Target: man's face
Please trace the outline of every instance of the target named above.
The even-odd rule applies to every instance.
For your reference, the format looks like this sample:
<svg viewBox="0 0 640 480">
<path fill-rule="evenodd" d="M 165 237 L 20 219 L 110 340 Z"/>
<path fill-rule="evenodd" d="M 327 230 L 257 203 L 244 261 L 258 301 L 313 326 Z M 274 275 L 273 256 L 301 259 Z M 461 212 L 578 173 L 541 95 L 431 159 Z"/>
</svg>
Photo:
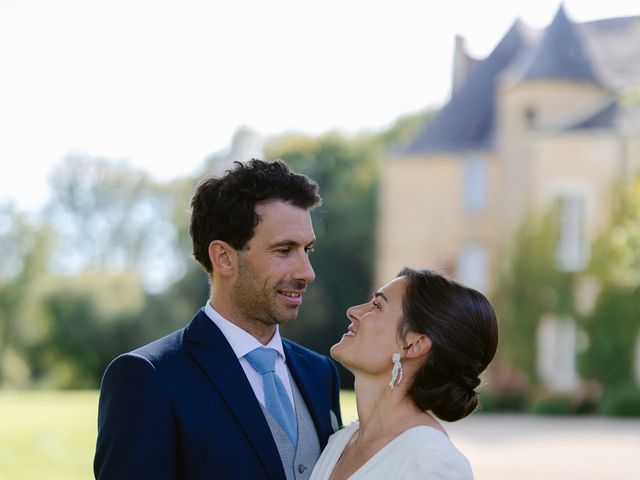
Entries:
<svg viewBox="0 0 640 480">
<path fill-rule="evenodd" d="M 253 236 L 244 250 L 238 252 L 238 274 L 233 288 L 232 299 L 236 308 L 247 321 L 270 325 L 286 323 L 296 318 L 307 284 L 315 280 L 315 274 L 309 260 L 309 254 L 315 239 L 309 211 L 281 201 L 273 201 L 255 206 L 260 219 Z"/>
</svg>

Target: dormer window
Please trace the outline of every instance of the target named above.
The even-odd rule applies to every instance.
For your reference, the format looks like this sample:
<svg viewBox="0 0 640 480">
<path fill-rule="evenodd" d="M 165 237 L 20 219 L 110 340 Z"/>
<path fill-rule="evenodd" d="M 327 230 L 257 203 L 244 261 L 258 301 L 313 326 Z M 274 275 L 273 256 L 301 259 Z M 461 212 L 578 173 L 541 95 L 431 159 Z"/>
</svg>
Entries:
<svg viewBox="0 0 640 480">
<path fill-rule="evenodd" d="M 529 127 L 533 127 L 535 126 L 536 116 L 536 112 L 534 108 L 532 107 L 527 107 L 524 113 L 526 125 Z"/>
</svg>

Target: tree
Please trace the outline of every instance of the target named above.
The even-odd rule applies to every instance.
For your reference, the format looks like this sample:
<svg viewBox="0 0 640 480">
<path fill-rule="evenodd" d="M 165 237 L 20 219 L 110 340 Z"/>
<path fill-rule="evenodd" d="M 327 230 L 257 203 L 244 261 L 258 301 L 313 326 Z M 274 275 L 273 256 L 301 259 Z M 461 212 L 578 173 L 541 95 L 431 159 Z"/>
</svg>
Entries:
<svg viewBox="0 0 640 480">
<path fill-rule="evenodd" d="M 182 273 L 184 269 L 180 256 L 176 254 L 176 233 L 171 221 L 173 198 L 165 185 L 152 181 L 146 172 L 134 168 L 123 161 L 115 161 L 81 155 L 69 155 L 63 159 L 50 177 L 51 197 L 46 212 L 56 230 L 60 232 L 60 243 L 56 249 L 54 270 L 64 274 L 74 274 L 89 270 L 119 273 L 131 268 L 139 273 L 148 287 L 160 289 Z"/>
<path fill-rule="evenodd" d="M 11 205 L 1 205 L 0 210 L 0 279 L 0 385 L 6 382 L 10 372 L 5 366 L 10 354 L 17 361 L 22 356 L 22 362 L 26 362 L 23 356 L 27 341 L 25 330 L 35 321 L 27 314 L 27 307 L 34 292 L 34 287 L 44 272 L 48 251 L 47 246 L 52 235 L 47 228 L 18 211 Z"/>
<path fill-rule="evenodd" d="M 587 377 L 596 379 L 608 388 L 624 388 L 626 384 L 634 383 L 633 364 L 640 333 L 640 239 L 640 176 L 633 181 L 617 186 L 612 209 L 612 225 L 594 242 L 589 270 L 600 280 L 601 290 L 592 313 L 582 320 L 589 337 L 589 346 L 580 358 L 581 372 Z"/>
<path fill-rule="evenodd" d="M 102 273 L 84 273 L 71 277 L 54 279 L 43 290 L 39 298 L 46 320 L 41 339 L 30 351 L 34 380 L 45 385 L 66 388 L 97 388 L 107 363 L 119 354 L 137 347 L 146 340 L 141 332 L 140 312 L 145 307 L 146 297 L 137 277 L 132 271 L 116 275 L 110 275 Z"/>
<path fill-rule="evenodd" d="M 574 290 L 575 273 L 559 271 L 556 264 L 556 250 L 558 235 L 558 210 L 555 205 L 545 214 L 539 217 L 529 212 L 515 236 L 508 262 L 498 279 L 494 296 L 496 309 L 500 324 L 501 335 L 499 352 L 503 359 L 523 370 L 532 378 L 536 378 L 536 335 L 539 322 L 544 315 L 550 313 L 575 317 Z"/>
<path fill-rule="evenodd" d="M 640 286 L 640 222 L 640 175 L 631 181 L 617 185 L 614 189 L 616 193 L 613 200 L 611 225 L 594 243 L 592 250 L 592 259 L 589 269 L 600 277 L 604 282 L 622 287 L 634 288 Z"/>
</svg>

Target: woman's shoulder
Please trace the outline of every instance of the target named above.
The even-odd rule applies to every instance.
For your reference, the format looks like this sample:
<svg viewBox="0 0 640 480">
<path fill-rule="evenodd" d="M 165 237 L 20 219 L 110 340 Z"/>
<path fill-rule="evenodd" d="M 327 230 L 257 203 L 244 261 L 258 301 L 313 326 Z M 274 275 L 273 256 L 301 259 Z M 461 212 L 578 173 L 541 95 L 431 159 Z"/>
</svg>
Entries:
<svg viewBox="0 0 640 480">
<path fill-rule="evenodd" d="M 445 480 L 471 480 L 473 476 L 470 464 L 465 456 L 461 453 L 444 433 L 432 427 L 426 426 L 418 426 L 405 431 L 398 439 L 396 450 L 401 453 L 404 460 L 404 473 L 397 478 L 436 478 Z"/>
</svg>

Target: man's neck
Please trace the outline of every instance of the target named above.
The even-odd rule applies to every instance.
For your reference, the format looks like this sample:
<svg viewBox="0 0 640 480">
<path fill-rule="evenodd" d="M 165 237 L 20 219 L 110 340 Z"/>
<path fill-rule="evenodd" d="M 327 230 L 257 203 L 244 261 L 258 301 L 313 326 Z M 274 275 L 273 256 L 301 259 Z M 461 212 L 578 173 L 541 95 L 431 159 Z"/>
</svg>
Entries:
<svg viewBox="0 0 640 480">
<path fill-rule="evenodd" d="M 247 318 L 243 315 L 232 305 L 212 295 L 209 301 L 212 307 L 225 319 L 245 331 L 258 340 L 261 344 L 265 345 L 269 343 L 276 331 L 277 327 L 275 324 L 268 324 L 255 320 Z"/>
</svg>

